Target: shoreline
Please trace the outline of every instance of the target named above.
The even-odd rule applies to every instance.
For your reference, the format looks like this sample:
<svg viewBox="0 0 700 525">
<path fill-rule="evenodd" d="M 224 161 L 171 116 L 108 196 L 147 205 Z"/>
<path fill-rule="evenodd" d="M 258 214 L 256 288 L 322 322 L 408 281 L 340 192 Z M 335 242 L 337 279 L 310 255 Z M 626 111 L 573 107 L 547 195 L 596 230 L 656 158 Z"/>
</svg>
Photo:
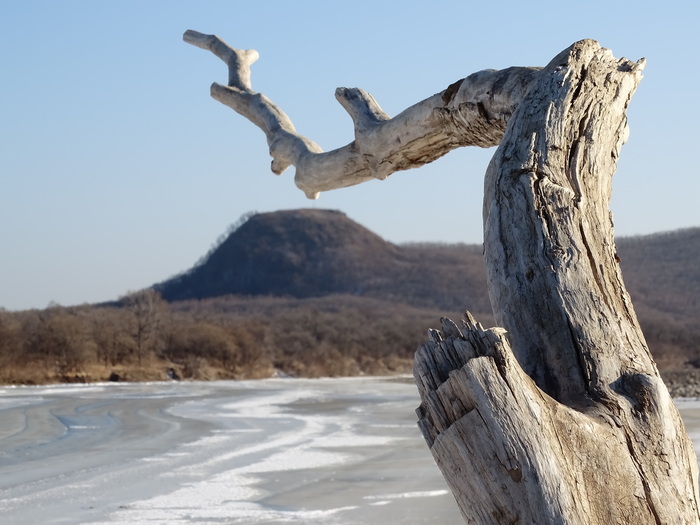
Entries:
<svg viewBox="0 0 700 525">
<path fill-rule="evenodd" d="M 392 381 L 414 384 L 413 375 L 409 372 L 400 373 L 393 375 L 370 375 L 366 374 L 358 375 L 313 377 L 291 376 L 276 372 L 268 377 L 259 377 L 196 379 L 169 379 L 165 373 L 162 379 L 151 378 L 142 380 L 111 380 L 107 379 L 93 380 L 60 381 L 40 383 L 0 383 L 0 388 L 39 388 L 56 386 L 99 385 L 139 385 L 178 383 L 207 383 L 214 384 L 218 382 L 251 382 L 275 380 L 288 381 L 311 380 L 341 380 L 348 379 Z M 659 373 L 673 399 L 700 399 L 700 369 L 694 369 L 668 371 Z"/>
</svg>

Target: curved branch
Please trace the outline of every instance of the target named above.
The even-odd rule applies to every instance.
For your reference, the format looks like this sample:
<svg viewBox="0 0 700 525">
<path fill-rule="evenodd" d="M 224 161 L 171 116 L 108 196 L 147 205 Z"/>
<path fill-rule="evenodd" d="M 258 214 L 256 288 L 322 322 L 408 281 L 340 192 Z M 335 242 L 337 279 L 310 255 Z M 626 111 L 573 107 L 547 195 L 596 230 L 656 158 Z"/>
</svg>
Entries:
<svg viewBox="0 0 700 525">
<path fill-rule="evenodd" d="M 424 165 L 459 147 L 466 146 L 490 147 L 499 144 L 510 117 L 533 83 L 539 68 L 521 67 L 477 72 L 390 118 L 371 95 L 357 88 L 338 88 L 336 97 L 352 118 L 355 126 L 355 141 L 345 146 L 325 153 L 316 143 L 297 133 L 289 117 L 267 97 L 252 90 L 250 79 L 250 66 L 259 57 L 256 51 L 234 49 L 216 35 L 207 35 L 189 30 L 182 36 L 186 42 L 212 52 L 229 66 L 229 82 L 227 86 L 215 83 L 211 87 L 211 96 L 246 117 L 265 133 L 272 158 L 272 171 L 278 175 L 291 165 L 296 167 L 295 183 L 310 198 L 317 198 L 320 192 L 354 185 L 374 179 L 386 179 L 391 173 Z"/>
</svg>

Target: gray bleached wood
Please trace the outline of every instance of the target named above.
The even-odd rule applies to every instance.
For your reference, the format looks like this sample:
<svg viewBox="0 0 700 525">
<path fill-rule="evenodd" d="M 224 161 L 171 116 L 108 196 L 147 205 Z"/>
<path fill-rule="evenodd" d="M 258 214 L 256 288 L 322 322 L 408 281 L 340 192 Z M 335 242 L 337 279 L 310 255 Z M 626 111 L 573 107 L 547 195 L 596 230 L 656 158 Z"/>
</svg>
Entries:
<svg viewBox="0 0 700 525">
<path fill-rule="evenodd" d="M 500 145 L 486 173 L 484 204 L 484 239 L 490 297 L 499 328 L 484 330 L 468 313 L 461 329 L 446 318 L 416 354 L 414 373 L 422 401 L 417 411 L 421 430 L 454 495 L 466 522 L 490 524 L 700 524 L 696 457 L 682 422 L 651 357 L 623 283 L 615 249 L 609 204 L 612 176 L 627 133 L 626 108 L 641 78 L 643 63 L 616 59 L 592 40 L 577 42 L 542 68 L 513 68 L 475 73 L 390 119 L 370 95 L 359 89 L 339 88 L 335 95 L 355 122 L 355 141 L 328 154 L 297 133 L 287 116 L 265 97 L 252 91 L 248 66 L 258 54 L 232 49 L 217 37 L 188 31 L 184 40 L 214 52 L 230 66 L 229 86 L 212 85 L 212 96 L 250 119 L 266 133 L 276 174 L 294 164 L 297 185 L 310 196 L 424 164 L 457 147 Z"/>
<path fill-rule="evenodd" d="M 490 297 L 497 322 L 509 331 L 485 331 L 468 317 L 463 335 L 452 323 L 443 320 L 443 330 L 417 352 L 414 372 L 424 401 L 418 411 L 423 433 L 456 498 L 467 523 L 556 523 L 565 524 L 698 523 L 697 464 L 690 440 L 648 350 L 623 283 L 615 251 L 611 217 L 608 208 L 615 165 L 627 133 L 625 109 L 641 77 L 642 64 L 618 59 L 592 41 L 583 41 L 562 53 L 543 69 L 536 84 L 518 108 L 486 174 L 484 206 L 484 243 Z M 438 378 L 426 371 L 441 370 Z"/>
<path fill-rule="evenodd" d="M 538 68 L 516 67 L 498 71 L 492 70 L 477 72 L 391 118 L 387 116 L 370 94 L 358 88 L 338 88 L 336 97 L 355 122 L 355 141 L 345 146 L 326 153 L 315 143 L 297 133 L 289 117 L 265 96 L 252 90 L 250 79 L 250 66 L 258 57 L 257 51 L 233 49 L 216 35 L 208 35 L 189 30 L 182 37 L 188 43 L 210 51 L 229 66 L 229 83 L 225 86 L 214 82 L 211 87 L 211 96 L 249 119 L 265 133 L 272 158 L 272 171 L 278 175 L 292 165 L 296 168 L 295 183 L 310 198 L 317 198 L 320 192 L 354 185 L 374 179 L 386 179 L 391 173 L 424 165 L 458 147 L 467 146 L 491 147 L 499 143 L 511 114 L 531 85 Z"/>
</svg>

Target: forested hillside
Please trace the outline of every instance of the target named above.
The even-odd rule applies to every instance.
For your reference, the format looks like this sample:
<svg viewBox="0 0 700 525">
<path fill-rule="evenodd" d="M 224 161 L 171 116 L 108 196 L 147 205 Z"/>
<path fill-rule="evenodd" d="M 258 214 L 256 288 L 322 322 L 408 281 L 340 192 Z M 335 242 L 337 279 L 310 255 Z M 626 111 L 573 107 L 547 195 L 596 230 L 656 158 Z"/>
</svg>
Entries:
<svg viewBox="0 0 700 525">
<path fill-rule="evenodd" d="M 439 325 L 440 315 L 456 318 L 467 308 L 487 326 L 493 323 L 487 295 L 481 246 L 422 243 L 403 245 L 390 244 L 339 212 L 327 210 L 297 210 L 253 215 L 231 230 L 194 268 L 145 290 L 133 293 L 111 303 L 15 312 L 0 311 L 0 382 L 40 383 L 54 381 L 134 380 L 161 379 L 167 376 L 203 379 L 265 377 L 276 374 L 308 377 L 409 372 L 414 349 L 424 340 L 427 328 Z M 700 228 L 617 240 L 626 283 L 651 349 L 660 368 L 675 378 L 699 368 L 700 312 Z"/>
<path fill-rule="evenodd" d="M 485 290 L 485 272 L 481 246 L 432 244 L 395 245 L 384 240 L 338 211 L 310 209 L 255 214 L 233 231 L 199 263 L 187 271 L 154 287 L 170 302 L 188 299 L 203 299 L 232 294 L 243 296 L 287 296 L 303 298 L 342 294 L 373 298 L 420 307 L 460 310 L 468 305 L 469 309 L 481 314 L 490 315 L 490 305 Z"/>
</svg>

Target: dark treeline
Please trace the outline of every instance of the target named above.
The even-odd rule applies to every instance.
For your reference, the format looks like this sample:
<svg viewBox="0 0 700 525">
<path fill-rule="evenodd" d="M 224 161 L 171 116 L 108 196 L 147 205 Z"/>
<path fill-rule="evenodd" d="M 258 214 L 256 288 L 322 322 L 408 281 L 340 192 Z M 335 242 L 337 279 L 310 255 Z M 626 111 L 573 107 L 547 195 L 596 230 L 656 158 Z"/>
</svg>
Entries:
<svg viewBox="0 0 700 525">
<path fill-rule="evenodd" d="M 0 311 L 0 383 L 24 384 L 118 380 L 164 380 L 169 372 L 183 379 L 236 379 L 270 377 L 276 374 L 307 377 L 390 374 L 410 372 L 412 358 L 418 342 L 424 339 L 427 328 L 434 325 L 440 313 L 377 300 L 343 296 L 306 299 L 222 297 L 203 301 L 184 301 L 168 305 L 154 290 L 145 290 L 126 297 L 119 306 L 50 307 L 46 309 L 17 312 Z"/>
<path fill-rule="evenodd" d="M 87 382 L 114 379 L 136 381 L 165 379 L 169 370 L 179 378 L 203 380 L 261 378 L 275 375 L 309 377 L 410 373 L 414 351 L 425 340 L 427 328 L 438 326 L 441 314 L 459 320 L 461 312 L 417 307 L 370 298 L 347 295 L 334 295 L 308 299 L 234 296 L 166 303 L 154 290 L 145 290 L 125 297 L 120 305 L 65 307 L 54 305 L 46 309 L 16 312 L 0 311 L 0 384 L 40 384 L 54 382 Z M 662 371 L 674 371 L 700 368 L 696 343 L 700 338 L 700 323 L 649 310 L 643 306 L 637 310 L 650 348 Z M 494 324 L 491 316 L 481 313 L 476 316 L 487 326 Z"/>
</svg>

